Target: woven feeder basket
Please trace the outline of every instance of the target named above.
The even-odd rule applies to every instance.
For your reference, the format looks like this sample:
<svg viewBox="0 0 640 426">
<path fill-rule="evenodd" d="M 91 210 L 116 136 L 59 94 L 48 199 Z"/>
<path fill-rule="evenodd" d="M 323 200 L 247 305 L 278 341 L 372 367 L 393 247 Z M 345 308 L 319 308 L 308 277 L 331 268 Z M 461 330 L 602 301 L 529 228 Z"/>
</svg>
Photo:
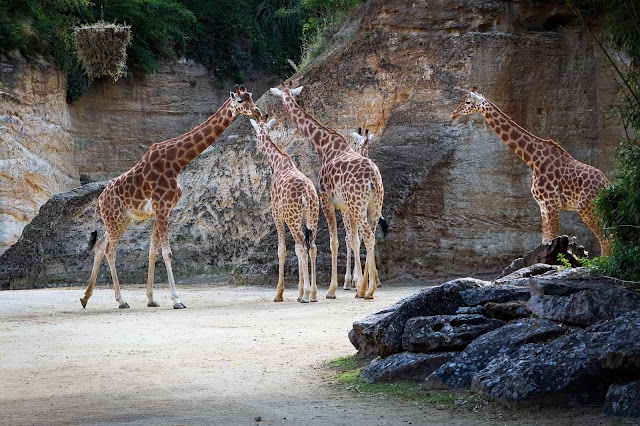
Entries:
<svg viewBox="0 0 640 426">
<path fill-rule="evenodd" d="M 127 57 L 126 48 L 131 42 L 131 26 L 111 24 L 99 20 L 96 24 L 74 28 L 74 35 L 78 56 L 84 67 L 86 75 L 91 79 L 98 78 L 111 78 L 115 81 L 126 74 L 126 61 Z"/>
</svg>

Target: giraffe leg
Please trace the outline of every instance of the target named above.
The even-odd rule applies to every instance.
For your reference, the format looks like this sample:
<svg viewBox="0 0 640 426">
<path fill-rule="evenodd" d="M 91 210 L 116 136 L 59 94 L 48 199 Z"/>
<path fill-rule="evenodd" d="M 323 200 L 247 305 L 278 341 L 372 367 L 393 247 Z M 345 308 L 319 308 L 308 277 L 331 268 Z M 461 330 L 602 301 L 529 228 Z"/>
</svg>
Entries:
<svg viewBox="0 0 640 426">
<path fill-rule="evenodd" d="M 168 235 L 168 213 L 170 209 L 156 209 L 156 225 L 158 229 L 158 236 L 162 250 L 162 254 L 167 274 L 171 297 L 174 303 L 173 308 L 176 309 L 184 309 L 186 307 L 181 301 L 178 295 L 173 273 L 171 264 L 172 258 L 172 253 L 169 242 Z"/>
<path fill-rule="evenodd" d="M 157 223 L 156 223 L 153 228 L 151 241 L 149 253 L 149 260 L 148 275 L 146 287 L 146 293 L 148 300 L 147 307 L 159 307 L 159 305 L 153 298 L 153 289 L 155 270 L 155 262 L 158 250 L 159 233 Z"/>
<path fill-rule="evenodd" d="M 584 222 L 592 231 L 598 240 L 600 247 L 600 256 L 611 256 L 611 241 L 603 235 L 603 231 L 598 221 L 598 219 L 592 199 L 585 199 L 580 201 L 577 210 L 578 213 Z"/>
<path fill-rule="evenodd" d="M 363 297 L 363 293 L 359 291 L 361 285 L 366 279 L 366 262 L 365 267 L 364 276 L 363 273 L 362 266 L 360 256 L 360 247 L 361 243 L 356 220 L 352 217 L 350 217 L 351 227 L 352 231 L 351 235 L 351 239 L 348 243 L 351 247 L 354 254 L 353 281 L 356 287 L 356 293 L 355 297 L 359 298 Z"/>
<path fill-rule="evenodd" d="M 546 202 L 539 202 L 542 224 L 542 228 L 543 234 L 542 239 L 542 243 L 548 242 L 559 235 L 559 228 L 560 230 L 559 221 L 560 207 L 558 203 L 554 201 L 548 201 Z"/>
<path fill-rule="evenodd" d="M 308 303 L 310 300 L 310 288 L 308 266 L 308 255 L 306 246 L 304 240 L 304 236 L 301 232 L 300 235 L 296 237 L 295 249 L 298 260 L 299 276 L 299 294 L 298 301 L 302 303 Z"/>
<path fill-rule="evenodd" d="M 273 302 L 279 302 L 283 301 L 284 283 L 284 271 L 286 256 L 285 232 L 284 221 L 274 213 L 274 221 L 276 226 L 278 239 L 278 248 L 279 270 L 278 282 L 276 290 L 276 295 Z"/>
<path fill-rule="evenodd" d="M 349 218 L 348 214 L 346 210 L 341 210 L 341 214 L 343 221 L 345 232 L 346 258 L 346 270 L 343 288 L 345 290 L 350 290 L 353 282 L 353 277 L 351 268 L 352 246 L 351 242 L 352 236 L 352 231 L 351 222 Z"/>
<path fill-rule="evenodd" d="M 338 286 L 337 271 L 337 258 L 339 245 L 337 231 L 337 227 L 335 207 L 330 202 L 326 194 L 324 194 L 320 197 L 324 214 L 327 221 L 330 238 L 330 245 L 332 262 L 331 277 L 331 281 L 329 289 L 325 297 L 328 299 L 336 299 L 335 292 Z"/>
<path fill-rule="evenodd" d="M 89 299 L 92 295 L 94 290 L 100 265 L 105 254 L 105 250 L 107 246 L 108 240 L 106 232 L 100 239 L 97 243 L 94 250 L 94 261 L 92 271 L 89 282 L 88 286 L 85 292 L 84 297 L 80 299 L 83 308 L 86 308 L 86 305 Z"/>
<path fill-rule="evenodd" d="M 360 294 L 364 291 L 368 280 L 368 287 L 365 295 L 364 296 L 365 299 L 373 299 L 373 295 L 377 287 L 378 279 L 378 275 L 375 260 L 375 235 L 368 226 L 363 233 L 363 238 L 365 242 L 366 252 L 365 272 L 363 273 L 362 285 L 360 289 Z"/>
<path fill-rule="evenodd" d="M 112 278 L 112 282 L 114 287 L 115 297 L 116 300 L 119 304 L 119 308 L 122 309 L 129 308 L 128 304 L 123 298 L 121 294 L 120 289 L 119 282 L 116 269 L 116 252 L 118 241 L 110 238 L 107 245 L 106 252 L 106 256 L 109 266 Z"/>
<path fill-rule="evenodd" d="M 310 279 L 310 283 L 311 287 L 310 292 L 310 302 L 317 302 L 317 295 L 316 272 L 316 266 L 317 248 L 315 242 L 315 236 L 314 236 L 308 251 L 310 260 L 311 268 L 310 275 L 311 273 Z"/>
</svg>

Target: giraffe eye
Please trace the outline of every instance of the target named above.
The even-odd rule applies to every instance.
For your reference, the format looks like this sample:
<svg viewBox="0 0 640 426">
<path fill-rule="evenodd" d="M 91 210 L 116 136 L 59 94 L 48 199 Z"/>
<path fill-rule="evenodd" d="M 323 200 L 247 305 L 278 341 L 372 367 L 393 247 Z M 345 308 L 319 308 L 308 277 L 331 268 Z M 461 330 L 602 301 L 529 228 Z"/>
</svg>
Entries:
<svg viewBox="0 0 640 426">
<path fill-rule="evenodd" d="M 467 105 L 471 105 L 471 101 L 469 100 L 467 100 L 466 103 Z"/>
</svg>

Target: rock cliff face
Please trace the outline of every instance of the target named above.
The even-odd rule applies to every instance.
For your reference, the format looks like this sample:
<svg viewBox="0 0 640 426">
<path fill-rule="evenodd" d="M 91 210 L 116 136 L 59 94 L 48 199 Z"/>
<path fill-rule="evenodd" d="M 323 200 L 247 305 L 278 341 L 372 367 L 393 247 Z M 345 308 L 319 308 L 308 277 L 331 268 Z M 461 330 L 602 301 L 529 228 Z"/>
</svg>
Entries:
<svg viewBox="0 0 640 426">
<path fill-rule="evenodd" d="M 294 78 L 295 84 L 305 86 L 298 101 L 321 122 L 346 135 L 361 125 L 377 135 L 370 154 L 380 168 L 386 189 L 383 211 L 391 226 L 391 234 L 376 246 L 382 281 L 397 277 L 433 278 L 475 275 L 497 276 L 512 258 L 520 256 L 541 242 L 539 211 L 528 189 L 530 171 L 487 126 L 481 116 L 470 116 L 451 123 L 449 115 L 472 85 L 533 134 L 558 141 L 578 160 L 597 166 L 612 178 L 614 146 L 622 139 L 622 126 L 613 120 L 608 108 L 616 102 L 614 87 L 602 59 L 588 35 L 570 27 L 570 12 L 554 3 L 535 4 L 528 1 L 423 1 L 411 2 L 372 0 L 332 41 L 330 50 Z M 270 216 L 268 163 L 256 148 L 255 137 L 247 119 L 242 117 L 180 175 L 184 194 L 172 217 L 170 228 L 176 278 L 234 270 L 237 279 L 275 282 L 277 275 L 276 239 Z M 74 153 L 80 174 L 87 180 L 108 178 L 129 168 L 116 165 L 123 159 L 133 165 L 150 143 L 178 135 L 210 115 L 229 90 L 217 99 L 206 98 L 210 87 L 199 81 L 191 88 L 192 77 L 182 68 L 174 76 L 184 84 L 152 108 L 162 114 L 148 114 L 147 101 L 137 102 L 138 82 L 124 82 L 96 89 L 92 96 L 72 106 L 75 141 Z M 257 104 L 277 121 L 273 139 L 291 155 L 305 174 L 316 180 L 320 164 L 308 141 L 301 137 L 276 97 L 266 93 Z M 91 256 L 76 253 L 91 231 L 93 206 L 88 204 L 83 214 L 74 215 L 75 226 L 55 237 L 68 240 L 68 252 L 49 256 L 45 263 L 65 262 L 74 264 L 54 280 L 65 282 L 86 282 L 91 265 Z M 150 224 L 135 225 L 124 237 L 118 256 L 118 270 L 132 281 L 145 282 Z M 574 212 L 561 216 L 561 233 L 576 235 L 594 255 L 598 244 Z M 326 223 L 321 216 L 318 243 L 319 286 L 325 284 L 331 266 Z M 34 269 L 29 275 L 32 283 L 53 279 Z M 287 268 L 297 276 L 290 238 Z M 113 90 L 108 103 L 100 104 L 100 97 Z M 255 99 L 261 90 L 247 81 Z M 146 89 L 163 93 L 156 83 Z M 108 280 L 108 271 L 103 265 L 102 281 Z M 341 261 L 345 245 L 341 240 Z"/>
<path fill-rule="evenodd" d="M 25 225 L 37 214 L 39 207 L 54 194 L 76 187 L 79 183 L 78 172 L 74 164 L 68 161 L 68 154 L 71 150 L 72 140 L 69 130 L 69 117 L 65 103 L 66 82 L 60 73 L 54 70 L 50 64 L 44 61 L 34 61 L 28 62 L 18 55 L 0 59 L 0 250 L 0 254 L 19 239 Z"/>
</svg>

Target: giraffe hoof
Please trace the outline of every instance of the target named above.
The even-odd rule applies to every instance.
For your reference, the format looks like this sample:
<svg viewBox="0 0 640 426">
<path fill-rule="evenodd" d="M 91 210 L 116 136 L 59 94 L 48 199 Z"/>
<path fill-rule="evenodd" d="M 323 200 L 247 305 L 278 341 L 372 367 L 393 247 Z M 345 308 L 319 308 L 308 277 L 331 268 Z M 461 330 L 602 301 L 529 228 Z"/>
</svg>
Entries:
<svg viewBox="0 0 640 426">
<path fill-rule="evenodd" d="M 160 306 L 157 302 L 153 301 L 152 301 L 147 304 L 148 307 L 158 307 Z"/>
<path fill-rule="evenodd" d="M 275 297 L 273 301 L 276 302 L 281 302 L 283 301 L 283 297 L 281 296 L 279 297 Z"/>
<path fill-rule="evenodd" d="M 326 297 L 326 299 L 336 299 L 336 298 L 335 294 L 327 294 Z"/>
<path fill-rule="evenodd" d="M 301 298 L 303 299 L 299 299 L 297 300 L 301 303 L 309 303 L 309 300 L 306 298 Z"/>
<path fill-rule="evenodd" d="M 185 309 L 186 307 L 183 303 L 179 302 L 177 304 L 176 302 L 173 306 L 174 309 Z"/>
<path fill-rule="evenodd" d="M 365 295 L 364 298 L 366 300 L 371 300 L 375 297 L 372 295 Z"/>
<path fill-rule="evenodd" d="M 86 305 L 88 300 L 86 300 L 82 298 L 81 297 L 80 301 L 82 305 L 83 308 L 86 308 Z"/>
<path fill-rule="evenodd" d="M 127 302 L 123 302 L 119 305 L 119 309 L 127 309 L 131 307 L 126 303 Z"/>
<path fill-rule="evenodd" d="M 349 291 L 350 289 L 351 291 L 351 287 L 349 287 L 345 285 L 343 288 L 343 290 Z"/>
<path fill-rule="evenodd" d="M 364 298 L 364 295 L 359 294 L 361 293 L 356 293 L 355 298 Z"/>
</svg>

